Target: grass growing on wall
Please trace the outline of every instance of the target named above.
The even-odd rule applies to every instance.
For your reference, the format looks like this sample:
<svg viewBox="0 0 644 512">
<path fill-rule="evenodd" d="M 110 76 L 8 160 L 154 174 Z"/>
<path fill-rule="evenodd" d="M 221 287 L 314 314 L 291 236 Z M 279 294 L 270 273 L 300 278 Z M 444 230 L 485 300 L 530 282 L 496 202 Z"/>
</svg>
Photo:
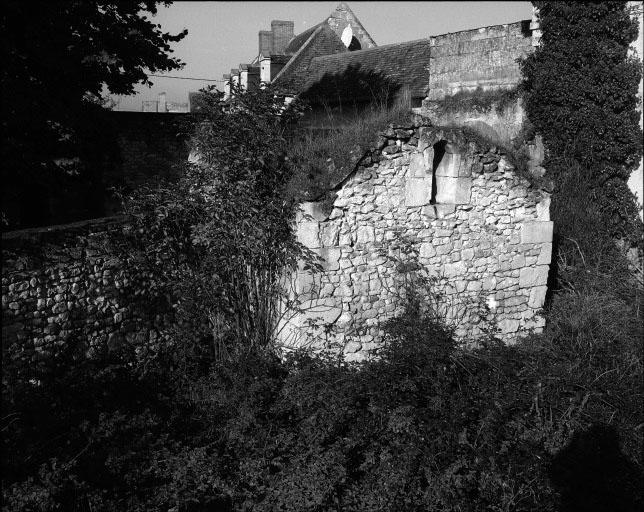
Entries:
<svg viewBox="0 0 644 512">
<path fill-rule="evenodd" d="M 476 110 L 483 111 L 489 111 L 494 107 L 498 114 L 508 107 L 517 102 L 519 95 L 517 88 L 502 90 L 497 89 L 489 90 L 485 90 L 478 86 L 474 91 L 460 91 L 450 96 L 446 96 L 443 100 L 435 102 L 440 111 L 447 113 L 451 112 Z"/>
<path fill-rule="evenodd" d="M 376 140 L 378 132 L 386 128 L 387 124 L 408 124 L 410 120 L 410 108 L 402 102 L 393 103 L 392 107 L 380 102 L 371 104 L 364 111 L 341 112 L 336 117 L 328 111 L 324 129 L 301 129 L 289 148 L 289 157 L 296 170 L 289 186 L 289 193 L 303 201 L 310 201 L 319 198 L 351 172 L 358 161 Z"/>
</svg>

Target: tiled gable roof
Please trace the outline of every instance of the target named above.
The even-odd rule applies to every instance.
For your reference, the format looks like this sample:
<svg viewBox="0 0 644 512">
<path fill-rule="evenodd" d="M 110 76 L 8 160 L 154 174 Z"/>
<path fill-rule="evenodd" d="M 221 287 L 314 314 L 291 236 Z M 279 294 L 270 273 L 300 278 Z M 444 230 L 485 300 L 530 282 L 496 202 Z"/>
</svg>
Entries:
<svg viewBox="0 0 644 512">
<path fill-rule="evenodd" d="M 312 31 L 307 39 L 290 59 L 286 65 L 275 78 L 273 82 L 281 91 L 287 94 L 296 94 L 301 91 L 308 75 L 307 70 L 312 59 L 318 56 L 348 51 L 345 45 L 328 24 L 325 22 L 320 24 Z"/>
<path fill-rule="evenodd" d="M 377 47 L 370 49 L 315 57 L 311 61 L 308 69 L 299 71 L 306 75 L 306 79 L 298 93 L 302 93 L 316 86 L 320 87 L 320 82 L 331 78 L 336 80 L 348 72 L 358 71 L 365 76 L 372 76 L 376 74 L 384 78 L 399 87 L 408 87 L 412 97 L 426 97 L 429 75 L 428 71 L 430 52 L 430 39 L 423 39 L 413 41 Z"/>
<path fill-rule="evenodd" d="M 284 52 L 287 55 L 292 55 L 296 53 L 315 31 L 318 28 L 326 22 L 326 20 L 308 29 L 292 38 L 288 44 Z"/>
</svg>

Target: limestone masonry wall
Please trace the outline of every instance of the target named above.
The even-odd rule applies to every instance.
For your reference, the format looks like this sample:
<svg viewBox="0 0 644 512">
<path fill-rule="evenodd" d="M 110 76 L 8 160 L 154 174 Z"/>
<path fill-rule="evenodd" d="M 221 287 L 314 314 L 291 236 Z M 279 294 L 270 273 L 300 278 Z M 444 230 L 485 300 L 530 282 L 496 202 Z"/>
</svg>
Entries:
<svg viewBox="0 0 644 512">
<path fill-rule="evenodd" d="M 429 62 L 429 89 L 427 101 L 435 101 L 464 90 L 472 91 L 479 87 L 485 90 L 491 88 L 510 88 L 520 81 L 520 70 L 516 60 L 527 55 L 533 51 L 533 33 L 527 21 L 493 26 L 441 35 L 431 38 L 432 44 Z"/>
<path fill-rule="evenodd" d="M 401 311 L 405 280 L 411 276 L 404 264 L 416 261 L 433 281 L 431 298 L 441 297 L 439 307 L 449 321 L 459 324 L 457 335 L 473 340 L 487 328 L 497 330 L 501 338 L 510 342 L 532 330 L 540 331 L 545 323 L 539 312 L 544 302 L 552 248 L 552 223 L 549 219 L 549 194 L 531 187 L 527 180 L 518 176 L 506 158 L 495 148 L 481 147 L 479 143 L 467 140 L 460 130 L 419 126 L 388 129 L 379 139 L 378 149 L 365 157 L 350 176 L 340 185 L 330 215 L 324 212 L 320 203 L 304 203 L 297 221 L 298 239 L 324 259 L 324 272 L 317 274 L 302 270 L 293 278 L 293 296 L 301 300 L 303 312 L 286 323 L 281 334 L 284 343 L 340 341 L 349 360 L 360 360 L 377 350 L 381 323 Z"/>
<path fill-rule="evenodd" d="M 136 274 L 128 265 L 116 244 L 126 225 L 124 217 L 113 217 L 48 228 L 40 228 L 4 233 L 2 239 L 2 320 L 3 342 L 7 347 L 18 341 L 24 356 L 36 351 L 53 353 L 78 340 L 84 350 L 106 351 L 117 350 L 125 346 L 143 348 L 157 338 L 162 320 L 161 309 L 145 291 L 145 275 Z M 156 310 L 151 316 L 146 312 Z"/>
</svg>

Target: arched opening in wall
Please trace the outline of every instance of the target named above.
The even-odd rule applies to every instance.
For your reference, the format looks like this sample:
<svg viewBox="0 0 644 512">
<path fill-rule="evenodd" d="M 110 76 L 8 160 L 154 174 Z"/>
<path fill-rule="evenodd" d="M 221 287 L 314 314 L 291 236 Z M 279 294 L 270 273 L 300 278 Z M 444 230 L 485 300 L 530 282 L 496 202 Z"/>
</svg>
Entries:
<svg viewBox="0 0 644 512">
<path fill-rule="evenodd" d="M 432 165 L 432 186 L 430 204 L 436 204 L 437 200 L 438 186 L 437 181 L 437 177 L 436 170 L 440 167 L 446 152 L 447 140 L 441 140 L 433 145 L 434 155 Z"/>
<path fill-rule="evenodd" d="M 357 38 L 353 36 L 348 47 L 349 52 L 350 51 L 354 51 L 361 50 L 361 45 Z"/>
</svg>

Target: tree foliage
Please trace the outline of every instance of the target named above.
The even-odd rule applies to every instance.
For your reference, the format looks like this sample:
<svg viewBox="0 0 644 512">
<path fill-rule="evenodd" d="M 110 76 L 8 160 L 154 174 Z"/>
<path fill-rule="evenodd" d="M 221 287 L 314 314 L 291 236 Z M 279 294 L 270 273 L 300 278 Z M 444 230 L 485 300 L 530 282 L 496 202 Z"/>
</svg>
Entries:
<svg viewBox="0 0 644 512">
<path fill-rule="evenodd" d="M 165 32 L 147 16 L 156 14 L 158 1 L 115 2 L 102 0 L 50 2 L 27 2 L 12 0 L 4 3 L 2 15 L 3 55 L 2 77 L 3 183 L 28 195 L 32 186 L 52 186 L 57 173 L 78 173 L 82 168 L 77 161 L 100 151 L 100 143 L 86 147 L 96 133 L 95 127 L 101 120 L 104 86 L 112 94 L 133 94 L 136 83 L 151 84 L 147 73 L 179 69 L 183 64 L 171 55 L 171 43 L 180 41 L 187 34 L 186 30 L 174 35 Z M 13 198 L 24 201 L 25 197 Z"/>
<path fill-rule="evenodd" d="M 545 167 L 557 186 L 553 199 L 553 217 L 558 228 L 564 236 L 574 237 L 579 234 L 570 230 L 569 219 L 560 212 L 571 202 L 579 206 L 588 200 L 596 204 L 602 230 L 610 236 L 638 241 L 641 237 L 641 223 L 638 218 L 635 198 L 626 185 L 632 171 L 637 168 L 642 152 L 637 93 L 641 74 L 641 64 L 629 54 L 629 45 L 637 38 L 637 21 L 629 18 L 626 1 L 585 3 L 571 2 L 533 2 L 538 9 L 543 36 L 537 49 L 521 63 L 524 78 L 523 87 L 527 115 L 537 132 L 542 135 L 546 152 Z M 575 174 L 591 189 L 587 196 L 581 197 L 571 177 Z"/>
</svg>

